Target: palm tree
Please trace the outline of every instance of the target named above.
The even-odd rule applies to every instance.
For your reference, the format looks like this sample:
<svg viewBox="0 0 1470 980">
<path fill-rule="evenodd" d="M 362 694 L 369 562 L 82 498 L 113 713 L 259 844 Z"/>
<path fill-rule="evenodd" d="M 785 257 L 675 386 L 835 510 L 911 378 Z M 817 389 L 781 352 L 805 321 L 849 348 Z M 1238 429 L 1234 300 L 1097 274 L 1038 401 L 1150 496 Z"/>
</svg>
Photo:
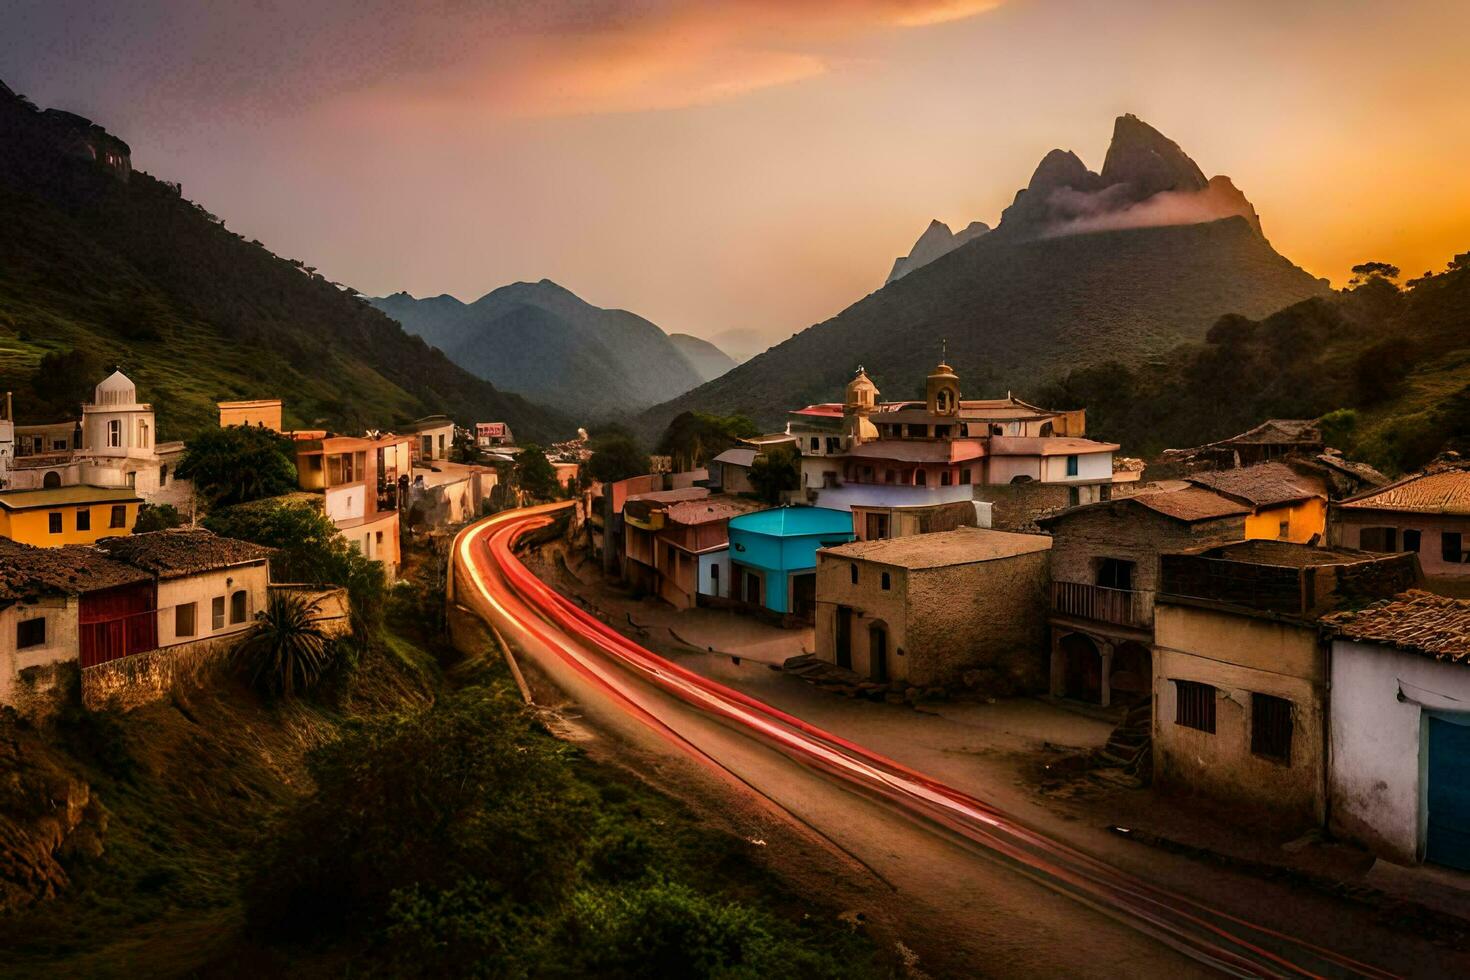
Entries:
<svg viewBox="0 0 1470 980">
<path fill-rule="evenodd" d="M 264 686 L 268 691 L 291 697 L 298 689 L 304 690 L 316 683 L 332 661 L 335 650 L 333 642 L 316 624 L 317 603 L 296 592 L 274 591 L 269 593 L 265 609 L 258 614 L 254 625 L 241 642 L 236 652 L 251 671 L 251 683 Z"/>
</svg>

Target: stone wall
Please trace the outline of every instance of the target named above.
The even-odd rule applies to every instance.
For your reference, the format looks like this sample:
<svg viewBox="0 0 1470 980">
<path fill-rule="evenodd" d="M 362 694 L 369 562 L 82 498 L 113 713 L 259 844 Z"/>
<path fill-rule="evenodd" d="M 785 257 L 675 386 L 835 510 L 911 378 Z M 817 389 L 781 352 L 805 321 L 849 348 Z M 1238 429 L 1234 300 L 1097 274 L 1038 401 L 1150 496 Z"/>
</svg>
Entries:
<svg viewBox="0 0 1470 980">
<path fill-rule="evenodd" d="M 1071 499 L 1069 490 L 1074 489 L 1065 485 L 1028 482 L 1029 483 L 977 485 L 974 489 L 975 499 L 991 502 L 991 525 L 993 529 L 1035 534 L 1039 529 L 1035 523 L 1037 519 L 1068 507 Z"/>
<path fill-rule="evenodd" d="M 229 668 L 231 652 L 239 640 L 238 634 L 223 638 L 202 640 L 138 654 L 81 670 L 81 691 L 83 705 L 90 710 L 112 709 L 126 711 L 162 698 L 178 687 L 190 688 L 204 685 Z"/>
<path fill-rule="evenodd" d="M 1133 589 L 1152 592 L 1158 588 L 1159 555 L 1242 540 L 1244 536 L 1244 516 L 1187 524 L 1166 518 L 1138 505 L 1118 501 L 1106 506 L 1091 507 L 1073 512 L 1052 523 L 1051 573 L 1055 581 L 1094 584 L 1100 560 L 1108 557 L 1135 563 Z"/>
</svg>

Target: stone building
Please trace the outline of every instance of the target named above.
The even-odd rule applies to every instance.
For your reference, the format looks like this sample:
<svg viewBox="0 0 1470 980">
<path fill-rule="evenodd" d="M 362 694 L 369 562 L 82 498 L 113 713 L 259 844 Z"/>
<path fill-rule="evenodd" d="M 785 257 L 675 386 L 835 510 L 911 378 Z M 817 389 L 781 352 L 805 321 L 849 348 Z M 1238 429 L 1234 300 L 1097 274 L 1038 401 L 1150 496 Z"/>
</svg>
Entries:
<svg viewBox="0 0 1470 980">
<path fill-rule="evenodd" d="M 758 454 L 758 450 L 754 448 L 737 447 L 726 450 L 714 458 L 708 466 L 709 483 L 711 488 L 727 494 L 750 494 L 755 492 L 749 478 L 750 470 Z"/>
<path fill-rule="evenodd" d="M 1329 615 L 1324 621 L 1332 635 L 1330 814 L 1333 833 L 1365 844 L 1379 854 L 1399 863 L 1432 862 L 1470 872 L 1470 602 L 1422 592 L 1409 592 L 1363 609 Z"/>
<path fill-rule="evenodd" d="M 1440 463 L 1394 483 L 1342 500 L 1333 510 L 1329 537 L 1335 544 L 1383 552 L 1405 551 L 1418 554 L 1429 590 L 1456 597 L 1470 597 L 1470 463 Z"/>
<path fill-rule="evenodd" d="M 1156 781 L 1251 806 L 1293 825 L 1322 825 L 1327 808 L 1326 719 L 1328 653 L 1318 622 L 1325 615 L 1413 587 L 1420 575 L 1412 555 L 1377 555 L 1359 551 L 1255 540 L 1162 557 L 1155 607 L 1153 766 Z"/>
<path fill-rule="evenodd" d="M 1247 539 L 1283 540 L 1298 543 L 1323 544 L 1326 539 L 1328 489 L 1326 481 L 1319 474 L 1298 471 L 1283 463 L 1273 461 L 1237 468 L 1197 473 L 1188 477 L 1188 482 L 1205 488 L 1249 507 L 1251 512 L 1245 516 L 1244 534 Z"/>
<path fill-rule="evenodd" d="M 938 504 L 910 506 L 862 505 L 854 504 L 852 508 L 854 531 L 858 540 L 876 540 L 953 530 L 960 527 L 990 527 L 991 509 L 989 503 L 973 500 Z"/>
<path fill-rule="evenodd" d="M 1182 484 L 1066 510 L 1038 522 L 1052 536 L 1050 624 L 1051 628 L 1050 691 L 1055 696 L 1104 705 L 1148 696 L 1151 688 L 1155 592 L 1158 587 L 1159 557 L 1164 553 L 1242 540 L 1249 507 L 1212 491 Z"/>
<path fill-rule="evenodd" d="M 1013 691 L 1037 690 L 1045 684 L 1044 651 L 1047 568 L 1050 537 L 961 527 L 950 531 L 881 540 L 860 541 L 819 551 L 816 578 L 816 656 L 875 681 L 907 686 L 957 686 L 982 674 L 993 689 Z"/>
</svg>

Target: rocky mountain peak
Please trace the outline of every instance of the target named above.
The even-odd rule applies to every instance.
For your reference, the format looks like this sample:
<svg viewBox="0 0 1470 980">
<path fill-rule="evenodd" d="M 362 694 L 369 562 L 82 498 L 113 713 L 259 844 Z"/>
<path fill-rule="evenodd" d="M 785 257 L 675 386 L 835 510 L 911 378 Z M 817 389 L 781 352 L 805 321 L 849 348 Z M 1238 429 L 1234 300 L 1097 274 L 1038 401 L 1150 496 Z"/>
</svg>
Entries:
<svg viewBox="0 0 1470 980">
<path fill-rule="evenodd" d="M 1208 185 L 1207 178 L 1194 162 L 1177 144 L 1131 113 L 1116 118 L 1113 135 L 1101 173 L 1103 185 L 1130 184 L 1135 198 L 1139 200 L 1164 191 L 1202 191 Z"/>
<path fill-rule="evenodd" d="M 918 239 L 908 255 L 897 259 L 886 282 L 892 282 L 925 265 L 971 240 L 990 231 L 989 226 L 979 221 L 972 222 L 958 233 L 954 233 L 947 224 L 934 218 Z"/>
</svg>

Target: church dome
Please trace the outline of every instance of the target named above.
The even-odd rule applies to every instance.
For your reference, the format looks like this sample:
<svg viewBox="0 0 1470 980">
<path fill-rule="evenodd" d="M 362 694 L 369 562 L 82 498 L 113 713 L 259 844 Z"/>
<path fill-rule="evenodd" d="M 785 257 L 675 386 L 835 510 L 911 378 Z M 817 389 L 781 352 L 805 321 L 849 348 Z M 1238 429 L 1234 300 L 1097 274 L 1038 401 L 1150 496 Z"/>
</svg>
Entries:
<svg viewBox="0 0 1470 980">
<path fill-rule="evenodd" d="M 94 394 L 94 403 L 98 405 L 136 405 L 136 387 L 121 371 L 115 371 L 96 386 Z"/>
<path fill-rule="evenodd" d="M 848 409 L 859 409 L 865 411 L 873 409 L 876 405 L 878 390 L 876 386 L 868 377 L 863 368 L 859 367 L 855 376 L 847 385 L 846 392 L 845 404 Z"/>
</svg>

